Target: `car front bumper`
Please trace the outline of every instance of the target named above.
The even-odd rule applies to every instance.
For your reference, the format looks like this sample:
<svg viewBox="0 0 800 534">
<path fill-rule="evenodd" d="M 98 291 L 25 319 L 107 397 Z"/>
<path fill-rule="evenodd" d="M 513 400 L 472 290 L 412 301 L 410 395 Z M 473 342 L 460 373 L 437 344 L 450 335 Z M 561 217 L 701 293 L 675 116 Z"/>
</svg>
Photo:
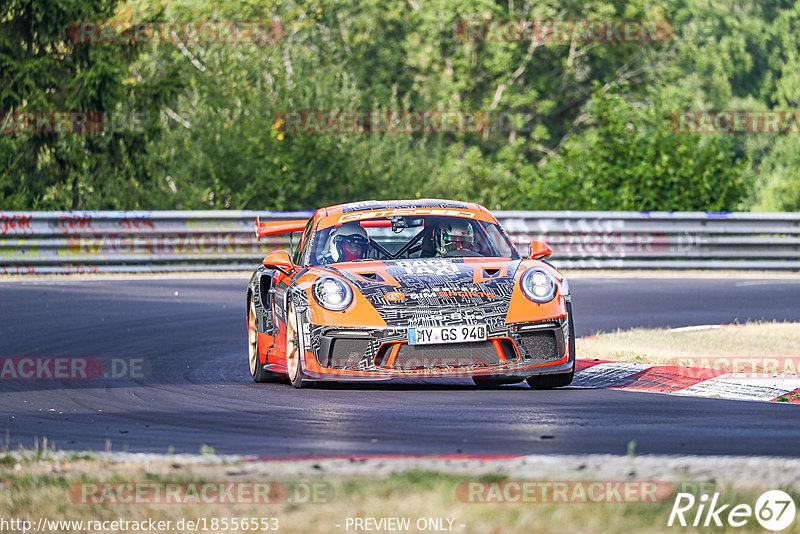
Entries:
<svg viewBox="0 0 800 534">
<path fill-rule="evenodd" d="M 383 380 L 417 378 L 450 378 L 480 376 L 525 377 L 570 372 L 574 367 L 574 351 L 570 351 L 567 316 L 542 321 L 490 327 L 487 341 L 480 342 L 426 345 L 408 345 L 407 328 L 383 328 L 367 329 L 328 327 L 319 325 L 306 325 L 303 341 L 305 356 L 303 373 L 309 378 L 315 380 Z"/>
</svg>

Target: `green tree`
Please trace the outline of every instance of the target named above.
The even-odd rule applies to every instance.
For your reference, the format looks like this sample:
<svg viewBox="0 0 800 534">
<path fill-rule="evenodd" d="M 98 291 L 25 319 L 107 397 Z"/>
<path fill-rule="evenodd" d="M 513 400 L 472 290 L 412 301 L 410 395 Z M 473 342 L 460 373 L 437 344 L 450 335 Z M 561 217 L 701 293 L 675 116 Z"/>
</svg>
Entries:
<svg viewBox="0 0 800 534">
<path fill-rule="evenodd" d="M 531 187 L 523 186 L 521 207 L 544 209 L 551 205 L 561 209 L 644 210 L 699 210 L 726 211 L 735 210 L 748 191 L 744 173 L 747 161 L 736 159 L 727 138 L 694 134 L 676 134 L 671 127 L 671 110 L 657 100 L 648 105 L 634 105 L 616 93 L 598 93 L 594 97 L 588 111 L 592 128 L 570 139 L 561 152 L 540 168 L 542 178 Z"/>
<path fill-rule="evenodd" d="M 131 117 L 138 113 L 157 111 L 170 89 L 173 78 L 166 77 L 167 82 L 141 81 L 132 78 L 131 65 L 139 51 L 139 47 L 116 44 L 76 43 L 71 40 L 68 30 L 73 23 L 84 21 L 101 21 L 114 19 L 116 0 L 12 0 L 0 4 L 0 110 L 4 112 L 6 130 L 13 130 L 14 113 L 50 111 L 86 112 Z M 0 200 L 10 207 L 75 209 L 118 205 L 122 201 L 132 208 L 149 194 L 137 184 L 148 181 L 153 176 L 146 157 L 148 141 L 157 136 L 157 122 L 145 121 L 144 127 L 131 131 L 129 122 L 117 131 L 105 130 L 94 134 L 22 133 L 6 133 L 10 138 L 0 144 L 0 159 L 6 164 L 0 177 Z"/>
<path fill-rule="evenodd" d="M 800 47 L 796 41 L 800 9 L 796 3 L 743 4 L 728 0 L 658 0 L 648 3 L 612 0 L 522 2 L 518 0 L 417 1 L 275 0 L 269 2 L 188 0 L 129 0 L 117 7 L 114 1 L 86 0 L 45 1 L 12 0 L 0 7 L 1 110 L 75 109 L 148 111 L 147 125 L 137 132 L 106 132 L 92 136 L 0 135 L 0 208 L 244 208 L 297 209 L 367 198 L 436 196 L 476 200 L 494 209 L 797 209 L 796 141 L 789 137 L 684 135 L 668 129 L 669 113 L 690 109 L 791 109 L 797 105 Z M 65 26 L 76 20 L 280 20 L 287 32 L 279 42 L 259 44 L 201 43 L 145 45 L 75 45 L 66 39 Z M 293 110 L 411 110 L 481 111 L 490 114 L 491 127 L 480 134 L 283 134 L 275 123 L 279 112 Z M 674 27 L 674 37 L 657 43 L 523 42 L 464 41 L 455 28 L 469 19 L 489 22 L 513 19 L 544 20 L 615 19 L 667 20 Z"/>
</svg>

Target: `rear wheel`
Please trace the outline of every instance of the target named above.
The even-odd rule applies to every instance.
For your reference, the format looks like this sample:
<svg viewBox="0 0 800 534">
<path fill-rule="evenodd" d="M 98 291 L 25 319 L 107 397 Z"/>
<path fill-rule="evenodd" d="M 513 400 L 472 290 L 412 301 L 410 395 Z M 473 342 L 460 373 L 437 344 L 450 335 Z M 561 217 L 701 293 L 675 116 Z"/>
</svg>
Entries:
<svg viewBox="0 0 800 534">
<path fill-rule="evenodd" d="M 305 385 L 303 381 L 304 376 L 302 368 L 301 357 L 301 353 L 302 349 L 299 338 L 300 334 L 298 330 L 297 316 L 294 304 L 291 303 L 287 312 L 286 329 L 286 362 L 289 380 L 292 386 L 299 389 Z"/>
<path fill-rule="evenodd" d="M 265 370 L 263 364 L 260 363 L 259 358 L 258 335 L 256 324 L 256 318 L 254 302 L 251 297 L 248 315 L 248 352 L 250 373 L 255 383 L 263 383 L 272 381 L 273 377 L 269 372 Z"/>
<path fill-rule="evenodd" d="M 575 369 L 575 341 L 574 326 L 572 318 L 572 313 L 571 302 L 567 302 L 567 318 L 569 325 L 568 329 L 569 343 L 569 350 L 570 360 L 573 362 L 571 371 L 564 373 L 528 377 L 526 381 L 532 389 L 551 389 L 570 385 L 573 381 Z"/>
</svg>

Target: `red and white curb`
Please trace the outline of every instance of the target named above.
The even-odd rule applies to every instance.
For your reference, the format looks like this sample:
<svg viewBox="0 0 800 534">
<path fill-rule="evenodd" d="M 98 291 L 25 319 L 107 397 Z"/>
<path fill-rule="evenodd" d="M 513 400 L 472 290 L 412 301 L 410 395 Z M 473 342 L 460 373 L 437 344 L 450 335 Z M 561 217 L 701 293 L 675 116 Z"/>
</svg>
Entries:
<svg viewBox="0 0 800 534">
<path fill-rule="evenodd" d="M 620 389 L 703 397 L 709 397 L 738 400 L 777 401 L 783 397 L 782 402 L 800 403 L 800 375 L 772 377 L 768 375 L 751 376 L 709 368 L 627 363 L 579 359 L 576 363 L 576 374 L 570 387 L 591 389 L 598 388 Z"/>
</svg>

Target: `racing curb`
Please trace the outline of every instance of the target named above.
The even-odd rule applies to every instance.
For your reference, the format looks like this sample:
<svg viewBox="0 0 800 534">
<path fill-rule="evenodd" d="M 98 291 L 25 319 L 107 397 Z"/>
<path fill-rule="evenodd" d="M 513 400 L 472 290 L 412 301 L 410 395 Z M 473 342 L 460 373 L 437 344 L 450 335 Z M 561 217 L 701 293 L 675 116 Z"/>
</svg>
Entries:
<svg viewBox="0 0 800 534">
<path fill-rule="evenodd" d="M 587 360 L 577 359 L 576 364 L 576 371 L 574 379 L 570 387 L 588 389 L 605 388 L 714 398 L 792 403 L 800 403 L 800 375 L 757 374 L 734 373 L 712 368 L 657 365 L 615 362 L 602 360 Z"/>
</svg>

